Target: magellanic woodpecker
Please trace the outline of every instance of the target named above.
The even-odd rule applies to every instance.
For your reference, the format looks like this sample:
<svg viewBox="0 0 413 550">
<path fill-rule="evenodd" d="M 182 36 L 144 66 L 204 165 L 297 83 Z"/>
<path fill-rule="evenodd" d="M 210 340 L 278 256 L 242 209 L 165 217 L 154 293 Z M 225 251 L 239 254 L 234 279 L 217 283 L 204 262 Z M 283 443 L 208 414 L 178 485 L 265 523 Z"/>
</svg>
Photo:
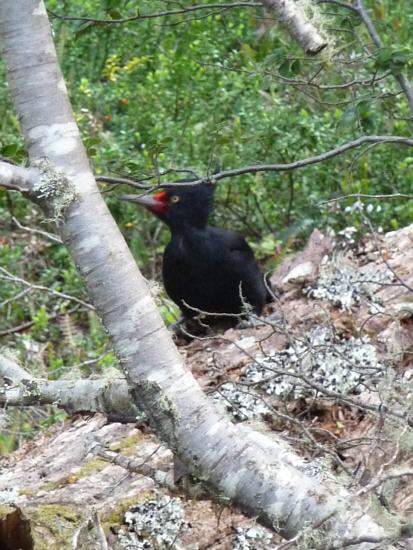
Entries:
<svg viewBox="0 0 413 550">
<path fill-rule="evenodd" d="M 247 303 L 255 314 L 260 315 L 265 304 L 271 300 L 271 295 L 256 261 L 252 250 L 246 241 L 238 232 L 206 225 L 214 204 L 214 188 L 211 184 L 204 183 L 193 185 L 181 185 L 168 188 L 151 196 L 123 195 L 121 199 L 143 205 L 152 213 L 169 226 L 171 238 L 164 251 L 162 272 L 164 285 L 168 295 L 181 309 L 184 319 L 190 319 L 202 312 L 209 314 L 243 314 Z M 206 324 L 211 323 L 206 315 Z"/>
</svg>

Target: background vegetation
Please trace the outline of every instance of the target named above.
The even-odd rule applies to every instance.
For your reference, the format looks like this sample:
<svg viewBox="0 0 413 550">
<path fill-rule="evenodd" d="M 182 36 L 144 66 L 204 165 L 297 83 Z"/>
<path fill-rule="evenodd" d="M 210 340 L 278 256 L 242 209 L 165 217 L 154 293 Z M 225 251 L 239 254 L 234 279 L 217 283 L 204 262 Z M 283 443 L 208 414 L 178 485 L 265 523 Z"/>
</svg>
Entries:
<svg viewBox="0 0 413 550">
<path fill-rule="evenodd" d="M 408 0 L 367 1 L 366 5 L 385 46 L 375 48 L 356 13 L 335 3 L 321 3 L 319 7 L 325 30 L 336 41 L 332 50 L 315 58 L 307 58 L 262 8 L 214 9 L 119 24 L 107 24 L 69 19 L 83 16 L 98 19 L 114 19 L 175 9 L 197 2 L 88 0 L 49 0 L 48 4 L 58 53 L 78 122 L 96 174 L 126 176 L 136 180 L 154 175 L 152 183 L 177 181 L 188 174 L 170 171 L 162 180 L 158 175 L 171 169 L 188 169 L 201 176 L 219 170 L 266 162 L 287 163 L 326 151 L 362 135 L 411 135 L 410 111 L 394 75 L 411 73 L 413 7 Z M 261 173 L 220 181 L 213 224 L 237 228 L 249 239 L 262 263 L 270 269 L 290 250 L 301 245 L 315 226 L 337 233 L 352 226 L 359 236 L 368 231 L 362 220 L 367 213 L 374 226 L 384 231 L 400 227 L 412 221 L 413 203 L 406 200 L 366 200 L 363 208 L 357 198 L 323 205 L 330 198 L 356 193 L 383 194 L 411 192 L 413 155 L 399 145 L 368 147 L 298 171 Z M 19 196 L 0 189 L 0 342 L 16 353 L 25 366 L 52 377 L 86 375 L 112 366 L 113 358 L 94 312 L 75 300 L 88 300 L 73 264 L 62 245 L 32 230 L 53 232 L 33 205 Z M 101 184 L 107 200 L 146 277 L 158 280 L 161 254 L 169 233 L 147 213 L 116 200 L 119 188 L 111 184 Z M 0 156 L 24 164 L 26 156 L 17 121 L 0 66 Z M 54 422 L 61 414 L 48 411 L 13 416 L 13 424 L 4 429 L 0 444 L 5 453 L 32 431 L 33 419 L 39 424 Z M 172 304 L 162 301 L 166 321 L 174 320 Z M 69 297 L 55 296 L 50 290 L 66 293 Z"/>
</svg>

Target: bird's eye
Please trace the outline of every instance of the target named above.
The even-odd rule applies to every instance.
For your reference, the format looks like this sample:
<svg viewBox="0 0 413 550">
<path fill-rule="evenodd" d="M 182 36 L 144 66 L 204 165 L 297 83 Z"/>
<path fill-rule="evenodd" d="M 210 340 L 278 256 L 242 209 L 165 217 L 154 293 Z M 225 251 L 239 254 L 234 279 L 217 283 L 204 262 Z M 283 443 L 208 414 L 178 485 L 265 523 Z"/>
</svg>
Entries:
<svg viewBox="0 0 413 550">
<path fill-rule="evenodd" d="M 170 198 L 170 202 L 172 203 L 176 203 L 180 201 L 180 197 L 176 195 L 174 195 Z"/>
</svg>

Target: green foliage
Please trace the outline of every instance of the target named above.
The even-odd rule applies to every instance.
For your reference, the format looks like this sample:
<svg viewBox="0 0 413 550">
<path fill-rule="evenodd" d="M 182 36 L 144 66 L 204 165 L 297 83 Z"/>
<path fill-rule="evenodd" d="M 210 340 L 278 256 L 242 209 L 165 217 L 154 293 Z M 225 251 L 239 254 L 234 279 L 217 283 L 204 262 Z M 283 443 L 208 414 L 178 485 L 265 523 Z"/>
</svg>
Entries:
<svg viewBox="0 0 413 550">
<path fill-rule="evenodd" d="M 375 56 L 375 67 L 380 70 L 386 70 L 401 71 L 407 68 L 413 64 L 413 53 L 410 47 L 402 47 L 399 45 L 393 45 L 379 49 Z"/>
<path fill-rule="evenodd" d="M 32 315 L 33 326 L 32 327 L 33 332 L 33 336 L 39 335 L 47 326 L 49 320 L 49 316 L 46 310 L 45 304 L 42 304 Z"/>
</svg>

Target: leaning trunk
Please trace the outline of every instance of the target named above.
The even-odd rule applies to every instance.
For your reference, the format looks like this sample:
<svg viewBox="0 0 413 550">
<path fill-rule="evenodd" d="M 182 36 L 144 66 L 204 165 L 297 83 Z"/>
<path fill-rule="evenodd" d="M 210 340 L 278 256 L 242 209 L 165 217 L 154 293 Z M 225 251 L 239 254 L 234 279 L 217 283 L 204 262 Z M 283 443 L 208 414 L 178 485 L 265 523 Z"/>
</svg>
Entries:
<svg viewBox="0 0 413 550">
<path fill-rule="evenodd" d="M 346 491 L 326 479 L 324 472 L 312 478 L 306 464 L 279 440 L 270 440 L 248 429 L 236 427 L 218 414 L 184 365 L 163 323 L 142 276 L 137 268 L 124 240 L 97 189 L 68 100 L 65 84 L 59 70 L 44 3 L 38 0 L 3 0 L 0 5 L 0 38 L 10 86 L 28 149 L 31 163 L 39 168 L 42 176 L 32 187 L 30 195 L 44 207 L 48 217 L 58 222 L 60 234 L 73 257 L 87 287 L 90 296 L 107 330 L 135 400 L 144 411 L 154 429 L 192 470 L 195 474 L 248 511 L 289 537 L 309 525 L 323 525 L 320 534 L 332 542 L 343 536 L 383 536 L 384 530 L 354 503 Z M 358 544 L 356 548 L 371 548 L 370 544 Z M 333 515 L 333 520 L 324 522 Z"/>
</svg>

